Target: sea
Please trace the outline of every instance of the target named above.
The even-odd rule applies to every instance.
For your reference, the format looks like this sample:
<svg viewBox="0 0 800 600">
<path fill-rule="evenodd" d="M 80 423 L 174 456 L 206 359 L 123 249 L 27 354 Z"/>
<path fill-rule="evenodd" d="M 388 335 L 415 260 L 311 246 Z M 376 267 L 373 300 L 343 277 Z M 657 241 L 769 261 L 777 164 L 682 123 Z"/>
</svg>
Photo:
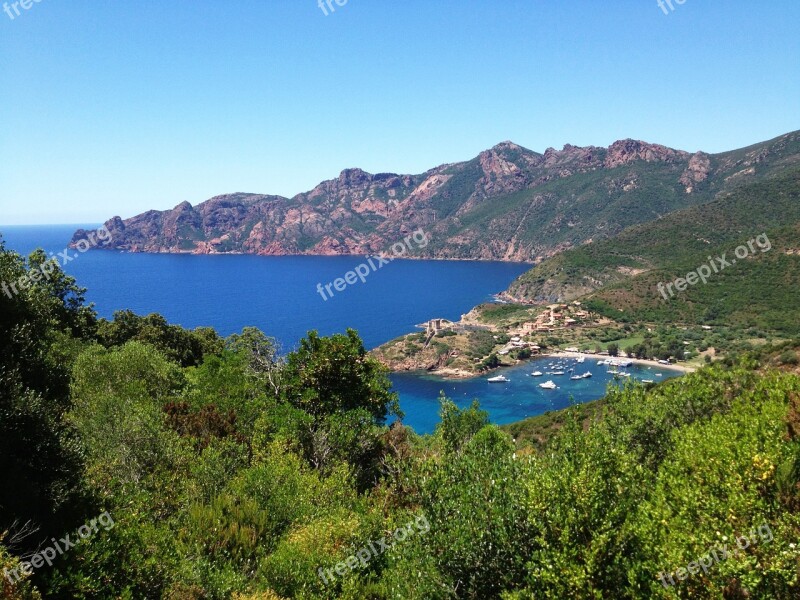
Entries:
<svg viewBox="0 0 800 600">
<path fill-rule="evenodd" d="M 101 317 L 111 318 L 116 310 L 130 309 L 139 314 L 161 313 L 169 322 L 187 327 L 212 326 L 223 336 L 239 332 L 246 326 L 255 326 L 279 341 L 284 352 L 291 351 L 308 331 L 316 330 L 323 336 L 355 328 L 369 349 L 414 330 L 416 326 L 433 318 L 456 320 L 480 303 L 488 302 L 531 266 L 523 263 L 471 261 L 394 260 L 343 290 L 323 299 L 317 284 L 328 285 L 366 261 L 366 257 L 266 257 L 247 255 L 138 254 L 101 250 L 80 253 L 70 249 L 71 260 L 62 268 L 87 290 L 86 297 Z M 511 383 L 491 384 L 485 376 L 466 380 L 448 380 L 421 373 L 401 373 L 390 375 L 407 423 L 419 434 L 431 433 L 438 422 L 440 391 L 462 407 L 478 399 L 494 423 L 503 424 L 601 397 L 613 377 L 598 367 L 594 378 L 574 381 L 562 375 L 558 390 L 547 391 L 537 387 L 542 381 L 529 375 L 538 368 L 544 372 L 548 364 L 535 361 L 505 370 Z M 38 247 L 56 255 L 64 251 L 76 228 L 93 229 L 97 224 L 43 226 L 0 226 L 0 234 L 7 248 L 26 255 Z M 676 374 L 670 370 L 646 369 L 632 373 L 633 377 L 666 379 Z"/>
</svg>

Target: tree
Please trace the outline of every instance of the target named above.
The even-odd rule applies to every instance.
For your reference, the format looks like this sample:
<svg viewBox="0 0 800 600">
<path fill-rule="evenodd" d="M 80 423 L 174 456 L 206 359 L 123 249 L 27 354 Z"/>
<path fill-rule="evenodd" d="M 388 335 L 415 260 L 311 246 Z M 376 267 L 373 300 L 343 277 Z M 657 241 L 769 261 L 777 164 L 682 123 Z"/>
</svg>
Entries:
<svg viewBox="0 0 800 600">
<path fill-rule="evenodd" d="M 346 335 L 338 334 L 325 338 L 312 331 L 300 342 L 300 348 L 289 355 L 284 374 L 283 397 L 292 405 L 303 410 L 318 419 L 342 411 L 365 409 L 377 423 L 383 423 L 390 414 L 401 415 L 396 393 L 390 391 L 391 383 L 387 376 L 387 370 L 375 359 L 369 356 L 358 334 L 349 328 Z"/>
<path fill-rule="evenodd" d="M 473 436 L 485 426 L 489 424 L 488 412 L 481 410 L 479 401 L 475 399 L 469 408 L 461 409 L 441 392 L 439 400 L 441 406 L 440 411 L 440 422 L 435 429 L 442 439 L 448 452 L 455 453 L 471 440 Z"/>
<path fill-rule="evenodd" d="M 607 349 L 609 356 L 615 357 L 618 356 L 619 352 L 619 348 L 618 344 L 614 343 L 610 343 L 609 345 L 608 343 Z"/>
<path fill-rule="evenodd" d="M 178 326 L 169 324 L 164 317 L 158 314 L 151 314 L 145 317 L 138 316 L 130 310 L 116 311 L 112 321 L 101 320 L 98 329 L 98 339 L 106 348 L 119 347 L 132 340 L 149 344 L 159 350 L 163 355 L 182 366 L 196 366 L 202 363 L 206 354 L 217 353 L 223 349 L 222 339 L 210 328 L 200 328 L 192 332 Z"/>
<path fill-rule="evenodd" d="M 269 385 L 270 390 L 276 397 L 280 395 L 281 388 L 280 384 L 282 371 L 285 361 L 280 355 L 280 348 L 276 339 L 267 336 L 256 327 L 244 327 L 241 334 L 233 334 L 224 341 L 227 349 L 245 358 L 252 374 Z"/>
<path fill-rule="evenodd" d="M 328 472 L 339 462 L 345 461 L 353 467 L 360 489 L 364 489 L 376 479 L 380 471 L 382 426 L 389 415 L 402 416 L 396 393 L 390 391 L 391 383 L 386 374 L 386 369 L 376 360 L 368 355 L 356 331 L 348 330 L 346 335 L 337 334 L 327 338 L 321 337 L 313 330 L 301 341 L 299 349 L 289 355 L 282 377 L 282 399 L 292 410 L 280 407 L 273 411 L 277 418 L 265 416 L 266 429 L 277 429 L 277 435 L 293 444 L 299 443 L 301 452 L 308 462 L 317 469 Z"/>
<path fill-rule="evenodd" d="M 31 523 L 38 533 L 16 543 L 15 551 L 29 550 L 41 541 L 61 532 L 64 524 L 73 522 L 81 511 L 83 469 L 80 455 L 76 450 L 73 430 L 64 423 L 63 416 L 69 405 L 69 387 L 70 365 L 83 343 L 79 337 L 90 335 L 95 322 L 94 311 L 82 305 L 84 291 L 53 262 L 44 265 L 47 256 L 40 250 L 32 253 L 27 262 L 17 254 L 6 250 L 0 240 L 0 281 L 9 289 L 0 293 L 0 533 L 15 524 L 19 526 Z M 12 282 L 18 293 L 8 286 Z"/>
</svg>

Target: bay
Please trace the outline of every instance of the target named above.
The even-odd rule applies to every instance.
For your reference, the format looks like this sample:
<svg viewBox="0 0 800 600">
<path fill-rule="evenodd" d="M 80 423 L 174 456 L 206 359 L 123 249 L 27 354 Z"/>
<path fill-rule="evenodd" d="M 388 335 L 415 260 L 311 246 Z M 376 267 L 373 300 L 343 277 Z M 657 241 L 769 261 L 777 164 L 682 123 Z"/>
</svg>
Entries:
<svg viewBox="0 0 800 600">
<path fill-rule="evenodd" d="M 110 318 L 115 310 L 130 309 L 140 314 L 161 313 L 171 322 L 187 327 L 212 326 L 223 336 L 238 332 L 245 326 L 255 326 L 280 341 L 285 352 L 291 350 L 309 330 L 316 329 L 323 335 L 343 332 L 349 327 L 357 330 L 368 348 L 373 348 L 389 340 L 414 330 L 415 326 L 432 318 L 458 319 L 477 304 L 489 301 L 530 266 L 517 263 L 462 261 L 396 260 L 369 274 L 364 283 L 359 281 L 324 301 L 316 286 L 331 283 L 365 261 L 365 256 L 321 257 L 313 256 L 267 257 L 247 255 L 134 254 L 96 250 L 79 254 L 63 268 L 88 290 L 87 296 L 101 316 Z M 35 248 L 42 247 L 49 253 L 63 251 L 78 225 L 65 226 L 9 227 L 0 228 L 8 248 L 26 255 Z"/>
<path fill-rule="evenodd" d="M 634 381 L 651 380 L 657 383 L 681 375 L 679 371 L 647 365 L 633 365 L 619 370 L 631 374 L 630 378 L 615 379 L 606 365 L 598 365 L 599 358 L 586 357 L 584 364 L 575 360 L 544 356 L 471 379 L 444 379 L 430 374 L 414 373 L 396 373 L 392 375 L 393 384 L 401 399 L 401 407 L 406 413 L 404 423 L 413 427 L 418 434 L 431 433 L 439 421 L 439 394 L 443 393 L 461 408 L 467 408 L 474 399 L 479 399 L 482 409 L 487 411 L 492 422 L 499 425 L 506 424 L 603 397 L 609 385 L 618 386 Z M 487 379 L 501 374 L 509 379 L 509 383 L 489 383 Z M 551 379 L 559 387 L 555 390 L 541 389 L 539 385 Z M 561 363 L 565 375 L 546 375 L 558 369 L 547 365 Z M 574 381 L 569 378 L 573 375 L 581 375 L 590 371 L 593 377 Z M 535 370 L 544 373 L 540 378 L 532 375 Z"/>
<path fill-rule="evenodd" d="M 87 297 L 100 315 L 109 319 L 116 310 L 130 309 L 139 314 L 160 313 L 171 322 L 187 327 L 212 326 L 223 336 L 241 331 L 244 326 L 255 326 L 279 340 L 284 351 L 290 351 L 309 330 L 317 329 L 323 336 L 355 328 L 369 349 L 415 329 L 415 325 L 436 317 L 455 320 L 479 303 L 491 301 L 493 294 L 503 290 L 530 265 L 515 263 L 463 261 L 395 260 L 325 301 L 317 291 L 317 283 L 328 284 L 364 262 L 365 257 L 267 257 L 243 255 L 134 254 L 99 250 L 80 254 L 70 251 L 74 258 L 63 268 L 88 290 Z M 507 384 L 487 384 L 488 375 L 466 380 L 446 380 L 423 373 L 397 373 L 390 376 L 406 416 L 404 422 L 420 433 L 432 433 L 438 420 L 440 390 L 464 408 L 476 397 L 495 423 L 504 424 L 601 397 L 613 379 L 603 368 L 592 367 L 594 378 L 574 382 L 562 375 L 559 390 L 549 391 L 538 388 L 543 379 L 528 376 L 537 366 L 537 360 L 502 371 L 512 380 Z M 39 246 L 56 255 L 63 250 L 77 227 L 90 228 L 98 225 L 5 227 L 0 228 L 6 247 L 26 255 Z M 663 380 L 676 375 L 675 371 L 630 367 L 634 378 L 653 378 L 660 371 Z"/>
</svg>

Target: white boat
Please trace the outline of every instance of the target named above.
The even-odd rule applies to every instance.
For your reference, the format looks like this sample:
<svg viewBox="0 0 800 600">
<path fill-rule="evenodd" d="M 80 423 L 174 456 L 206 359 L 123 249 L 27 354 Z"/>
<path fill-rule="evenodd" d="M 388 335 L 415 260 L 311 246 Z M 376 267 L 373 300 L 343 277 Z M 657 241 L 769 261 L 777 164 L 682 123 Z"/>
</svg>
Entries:
<svg viewBox="0 0 800 600">
<path fill-rule="evenodd" d="M 582 375 L 581 378 L 586 379 L 586 378 L 590 378 L 592 377 L 592 373 L 587 371 L 587 372 Z"/>
<path fill-rule="evenodd" d="M 581 380 L 585 377 L 577 375 L 576 375 L 570 377 L 571 380 Z"/>
<path fill-rule="evenodd" d="M 577 359 L 577 363 L 584 363 L 585 361 L 585 357 L 580 357 Z"/>
<path fill-rule="evenodd" d="M 492 377 L 488 379 L 489 384 L 490 383 L 496 383 L 509 382 L 510 380 L 504 376 L 503 375 L 499 375 L 499 376 Z"/>
<path fill-rule="evenodd" d="M 602 361 L 598 361 L 597 364 L 599 366 L 606 365 L 607 363 L 608 362 L 604 360 Z"/>
<path fill-rule="evenodd" d="M 630 378 L 631 376 L 631 374 L 626 372 L 622 372 L 618 374 L 623 377 Z"/>
<path fill-rule="evenodd" d="M 654 380 L 646 379 L 642 380 L 642 383 L 649 384 L 653 384 L 655 383 Z"/>
<path fill-rule="evenodd" d="M 621 367 L 626 368 L 632 366 L 632 362 L 628 360 L 618 359 L 612 359 L 606 362 L 608 364 L 615 367 Z"/>
<path fill-rule="evenodd" d="M 537 377 L 543 376 L 545 374 L 539 371 L 536 371 L 532 373 L 532 376 Z"/>
<path fill-rule="evenodd" d="M 548 389 L 552 390 L 553 389 L 557 389 L 557 385 L 552 381 L 548 381 L 542 384 L 539 384 L 539 387 L 544 389 Z"/>
<path fill-rule="evenodd" d="M 660 374 L 656 374 L 656 377 L 663 377 L 663 375 L 659 373 Z"/>
<path fill-rule="evenodd" d="M 554 371 L 549 374 L 551 375 L 563 375 L 566 373 L 563 371 Z"/>
</svg>

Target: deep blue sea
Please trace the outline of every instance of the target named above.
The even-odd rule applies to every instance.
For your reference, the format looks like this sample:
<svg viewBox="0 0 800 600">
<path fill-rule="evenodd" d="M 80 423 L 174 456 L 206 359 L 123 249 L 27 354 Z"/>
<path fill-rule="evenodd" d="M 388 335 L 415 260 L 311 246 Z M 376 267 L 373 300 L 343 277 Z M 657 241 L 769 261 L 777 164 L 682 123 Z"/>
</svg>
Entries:
<svg viewBox="0 0 800 600">
<path fill-rule="evenodd" d="M 395 260 L 325 301 L 317 291 L 317 283 L 328 284 L 365 261 L 363 257 L 264 257 L 244 255 L 205 256 L 158 254 L 132 254 L 109 251 L 92 251 L 79 255 L 63 268 L 88 290 L 87 297 L 101 316 L 110 318 L 115 310 L 130 309 L 140 314 L 161 313 L 171 322 L 190 328 L 209 325 L 225 336 L 251 325 L 278 339 L 287 352 L 312 328 L 325 335 L 356 328 L 368 349 L 413 330 L 415 325 L 437 317 L 455 320 L 481 302 L 491 301 L 492 295 L 505 289 L 529 265 L 493 262 Z M 565 386 L 560 390 L 544 393 L 526 373 L 535 369 L 527 366 L 511 369 L 511 384 L 486 384 L 485 377 L 461 382 L 410 374 L 399 374 L 391 376 L 406 414 L 405 422 L 420 433 L 431 432 L 438 421 L 438 396 L 441 389 L 461 406 L 477 397 L 494 422 L 503 424 L 570 404 L 570 393 L 578 403 L 602 396 L 606 385 L 603 376 Z M 0 226 L 7 248 L 26 255 L 38 246 L 56 254 L 64 250 L 75 229 L 96 224 L 61 226 Z"/>
</svg>

